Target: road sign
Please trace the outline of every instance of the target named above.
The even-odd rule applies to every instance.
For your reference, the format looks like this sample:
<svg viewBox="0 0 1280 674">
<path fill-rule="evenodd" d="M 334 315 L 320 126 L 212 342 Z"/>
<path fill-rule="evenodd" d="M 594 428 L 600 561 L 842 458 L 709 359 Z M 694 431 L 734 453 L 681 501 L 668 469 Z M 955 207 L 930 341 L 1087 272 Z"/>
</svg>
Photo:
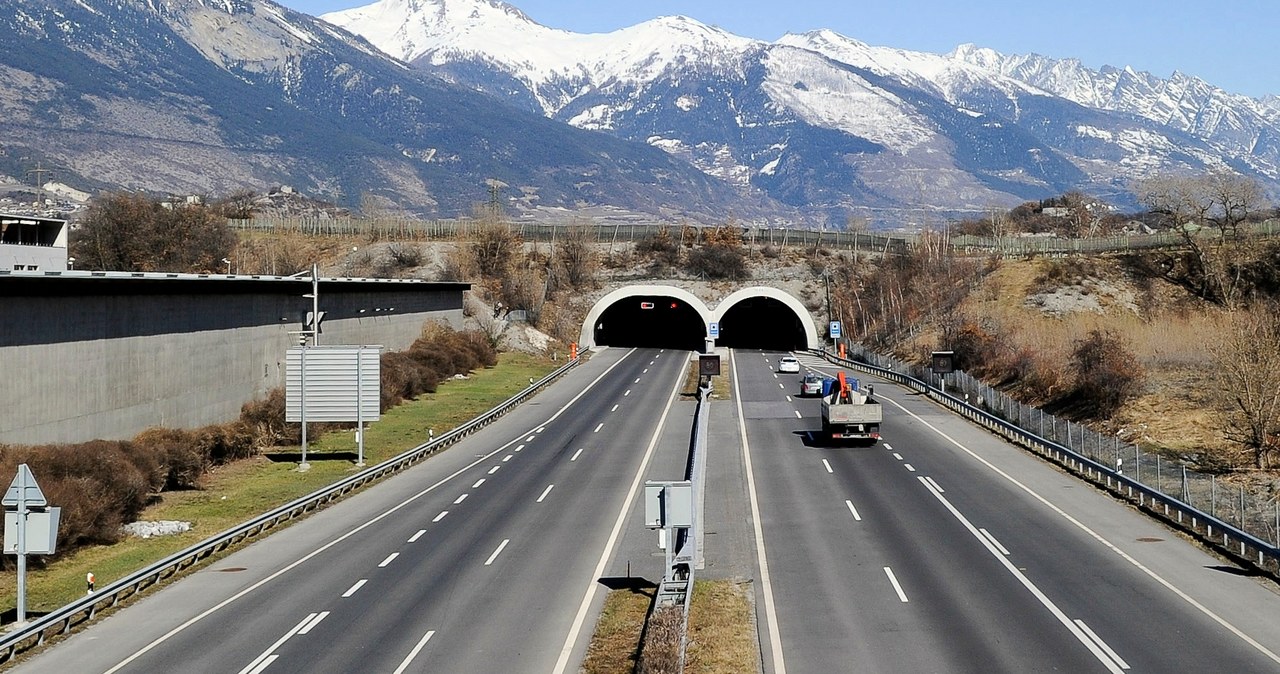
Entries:
<svg viewBox="0 0 1280 674">
<path fill-rule="evenodd" d="M 18 472 L 0 503 L 7 507 L 17 508 L 21 497 L 25 502 L 25 506 L 29 508 L 42 508 L 48 505 L 46 497 L 40 489 L 32 473 L 26 464 L 19 464 Z"/>
<path fill-rule="evenodd" d="M 718 322 L 710 322 L 708 332 L 709 336 L 714 339 L 719 337 L 720 327 Z"/>
<path fill-rule="evenodd" d="M 839 339 L 842 335 L 841 323 L 838 321 L 831 321 L 829 325 L 829 334 L 832 339 Z"/>
<path fill-rule="evenodd" d="M 699 355 L 699 374 L 702 376 L 719 376 L 721 373 L 721 360 L 719 354 Z"/>
</svg>

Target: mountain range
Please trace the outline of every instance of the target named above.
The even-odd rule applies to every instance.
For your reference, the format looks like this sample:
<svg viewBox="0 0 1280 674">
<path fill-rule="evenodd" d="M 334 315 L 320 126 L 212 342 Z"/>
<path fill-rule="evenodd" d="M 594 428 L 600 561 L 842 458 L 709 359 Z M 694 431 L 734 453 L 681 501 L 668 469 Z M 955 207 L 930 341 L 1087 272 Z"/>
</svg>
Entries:
<svg viewBox="0 0 1280 674">
<path fill-rule="evenodd" d="M 1255 177 L 1272 197 L 1280 193 L 1280 98 L 1248 99 L 1178 73 L 1167 79 L 1125 68 L 1090 69 L 1073 60 L 1008 55 L 965 44 L 946 56 L 870 46 L 830 31 L 790 34 L 772 43 L 741 37 L 686 17 L 663 17 L 611 33 L 579 34 L 539 25 L 510 4 L 493 0 L 386 0 L 316 19 L 265 0 L 0 0 L 10 11 L 0 13 L 0 172 L 21 179 L 33 163 L 53 168 L 55 180 L 83 190 L 120 189 L 216 195 L 283 184 L 342 203 L 430 217 L 464 215 L 496 196 L 510 213 L 571 218 L 573 213 L 638 214 L 662 220 L 807 222 L 842 226 L 857 218 L 888 226 L 978 212 L 1079 189 L 1123 207 L 1133 206 L 1132 181 L 1160 173 L 1230 168 Z"/>
</svg>

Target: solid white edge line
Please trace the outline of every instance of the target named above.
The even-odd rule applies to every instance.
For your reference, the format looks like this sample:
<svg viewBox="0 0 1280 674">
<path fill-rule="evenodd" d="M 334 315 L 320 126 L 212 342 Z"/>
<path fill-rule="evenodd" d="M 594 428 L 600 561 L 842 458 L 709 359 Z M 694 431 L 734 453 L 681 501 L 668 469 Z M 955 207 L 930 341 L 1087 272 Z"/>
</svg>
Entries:
<svg viewBox="0 0 1280 674">
<path fill-rule="evenodd" d="M 754 479 L 739 383 L 740 379 L 736 370 L 735 350 L 730 349 L 729 353 L 742 449 L 757 552 L 757 562 L 760 569 L 761 591 L 764 599 L 769 647 L 772 654 L 773 674 L 785 674 L 786 669 L 770 575 L 768 565 L 758 497 Z"/>
<path fill-rule="evenodd" d="M 570 460 L 572 462 L 577 460 L 584 450 L 584 448 L 579 448 L 574 454 Z"/>
<path fill-rule="evenodd" d="M 415 542 L 421 538 L 427 531 L 423 529 L 418 531 L 407 540 L 407 542 L 411 543 Z"/>
<path fill-rule="evenodd" d="M 1263 645 L 1128 554 L 1080 521 L 998 467 L 981 457 L 964 445 L 922 418 L 891 399 L 881 396 L 881 400 L 886 400 L 933 431 L 938 435 L 1038 501 L 1059 515 L 1183 600 L 1209 618 L 1276 663 L 1280 663 L 1280 656 Z"/>
<path fill-rule="evenodd" d="M 1074 622 L 1101 648 L 1110 656 L 1111 656 L 1120 667 L 1125 670 L 1130 670 L 1130 665 L 1122 658 L 1103 640 L 1082 620 L 1076 619 Z"/>
<path fill-rule="evenodd" d="M 926 482 L 920 481 L 927 489 L 983 546 L 1001 564 L 1074 636 L 1113 674 L 1120 674 L 1120 671 L 1112 660 L 1077 627 L 1066 614 L 1005 556 L 1001 554 L 947 498 L 935 490 Z"/>
<path fill-rule="evenodd" d="M 828 473 L 833 473 L 833 468 L 829 463 L 827 459 L 822 459 L 822 462 L 825 468 Z"/>
<path fill-rule="evenodd" d="M 331 613 L 328 611 L 323 611 L 318 614 L 301 629 L 298 631 L 298 635 L 306 635 L 320 623 L 324 619 Z"/>
<path fill-rule="evenodd" d="M 405 507 L 411 503 L 504 450 L 515 442 L 511 441 L 472 462 L 351 530 L 325 544 L 255 583 L 191 618 L 152 641 L 104 673 L 113 674 L 162 643 L 191 626 L 324 552 Z M 581 398 L 610 372 L 635 352 L 634 347 L 608 367 L 544 423 L 550 423 L 560 416 Z"/>
<path fill-rule="evenodd" d="M 1011 554 L 1008 549 L 1003 546 L 986 528 L 980 528 L 979 531 L 1003 554 L 1007 556 Z"/>
<path fill-rule="evenodd" d="M 272 654 L 259 663 L 258 666 L 248 672 L 243 672 L 240 674 L 259 674 L 263 671 L 276 660 L 278 659 L 279 655 Z"/>
<path fill-rule="evenodd" d="M 846 500 L 845 502 L 855 521 L 861 521 L 862 519 L 859 514 L 855 507 L 850 500 Z"/>
<path fill-rule="evenodd" d="M 432 521 L 434 523 L 441 521 L 448 513 L 448 510 L 444 510 L 439 513 Z"/>
<path fill-rule="evenodd" d="M 511 539 L 504 539 L 489 557 L 484 564 L 486 566 L 490 566 L 496 559 L 509 543 Z"/>
<path fill-rule="evenodd" d="M 552 490 L 555 484 L 551 484 L 545 489 L 539 497 L 536 502 L 541 504 L 547 496 Z"/>
<path fill-rule="evenodd" d="M 435 630 L 429 630 L 425 635 L 414 647 L 393 673 L 394 674 L 403 674 L 407 669 L 413 660 L 425 646 L 435 633 Z"/>
<path fill-rule="evenodd" d="M 669 413 L 684 383 L 684 374 L 683 370 L 675 379 L 666 407 L 659 418 L 647 449 L 626 496 L 622 502 L 618 516 L 596 566 L 586 584 L 587 588 L 554 668 L 552 674 L 564 674 L 595 594 L 599 585 L 598 580 L 602 576 L 619 538 L 627 516 L 643 481 L 647 467 L 654 452 Z"/>
<path fill-rule="evenodd" d="M 352 596 L 368 582 L 367 579 L 361 579 L 355 583 L 345 592 L 340 596 L 343 598 L 348 598 Z"/>
<path fill-rule="evenodd" d="M 248 674 L 251 672 L 260 672 L 261 668 L 258 667 L 263 661 L 268 659 L 274 651 L 286 641 L 293 636 L 309 622 L 316 614 L 310 613 L 296 625 L 263 652 L 240 671 L 240 674 Z"/>
<path fill-rule="evenodd" d="M 902 603 L 910 603 L 902 587 L 890 567 L 886 566 L 883 569 L 897 595 Z"/>
<path fill-rule="evenodd" d="M 485 478 L 481 478 L 474 483 L 473 484 L 471 488 L 474 489 L 478 488 L 480 486 L 485 482 Z"/>
<path fill-rule="evenodd" d="M 378 568 L 384 568 L 387 566 L 395 559 L 399 556 L 399 552 L 393 552 L 385 558 L 382 562 L 378 564 Z"/>
</svg>

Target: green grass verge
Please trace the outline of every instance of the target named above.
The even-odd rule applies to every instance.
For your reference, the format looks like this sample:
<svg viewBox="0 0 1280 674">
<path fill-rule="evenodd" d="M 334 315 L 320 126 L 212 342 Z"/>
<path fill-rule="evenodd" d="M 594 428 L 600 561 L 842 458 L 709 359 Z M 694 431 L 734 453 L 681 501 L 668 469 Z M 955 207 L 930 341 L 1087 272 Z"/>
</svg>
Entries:
<svg viewBox="0 0 1280 674">
<path fill-rule="evenodd" d="M 328 433 L 315 443 L 309 443 L 308 461 L 312 470 L 300 474 L 295 461 L 273 461 L 265 455 L 219 467 L 202 480 L 202 489 L 164 493 L 141 515 L 143 520 L 175 520 L 192 522 L 193 530 L 180 535 L 149 539 L 127 538 L 114 545 L 85 548 L 38 569 L 40 558 L 30 557 L 27 579 L 27 604 L 29 617 L 53 610 L 84 595 L 86 572 L 94 572 L 99 588 L 248 519 L 321 488 L 359 470 L 351 459 L 356 451 L 354 430 Z M 501 353 L 498 366 L 473 372 L 469 379 L 445 382 L 437 391 L 391 409 L 368 429 L 365 439 L 366 464 L 374 465 L 426 441 L 430 429 L 440 434 L 466 422 L 527 387 L 529 378 L 538 379 L 562 364 L 523 353 Z M 16 573 L 0 574 L 0 612 L 16 609 Z M 299 448 L 281 448 L 284 453 L 296 455 Z"/>
</svg>

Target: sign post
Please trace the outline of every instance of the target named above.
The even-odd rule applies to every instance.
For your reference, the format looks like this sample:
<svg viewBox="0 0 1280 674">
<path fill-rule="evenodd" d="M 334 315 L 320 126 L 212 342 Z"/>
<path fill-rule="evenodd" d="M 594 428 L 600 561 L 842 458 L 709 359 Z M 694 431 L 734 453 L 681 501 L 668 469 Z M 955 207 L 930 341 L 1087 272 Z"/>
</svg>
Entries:
<svg viewBox="0 0 1280 674">
<path fill-rule="evenodd" d="M 829 335 L 833 343 L 833 348 L 838 348 L 837 345 L 842 335 L 842 327 L 840 321 L 829 321 Z"/>
<path fill-rule="evenodd" d="M 6 511 L 4 552 L 17 555 L 17 624 L 26 623 L 26 554 L 52 554 L 55 550 L 57 526 L 61 509 L 48 507 L 48 503 L 27 464 L 19 464 L 17 474 L 5 494 L 2 501 Z M 37 525 L 37 530 L 30 532 L 36 539 L 29 540 L 28 523 Z M 17 511 L 8 511 L 11 507 Z"/>
</svg>

